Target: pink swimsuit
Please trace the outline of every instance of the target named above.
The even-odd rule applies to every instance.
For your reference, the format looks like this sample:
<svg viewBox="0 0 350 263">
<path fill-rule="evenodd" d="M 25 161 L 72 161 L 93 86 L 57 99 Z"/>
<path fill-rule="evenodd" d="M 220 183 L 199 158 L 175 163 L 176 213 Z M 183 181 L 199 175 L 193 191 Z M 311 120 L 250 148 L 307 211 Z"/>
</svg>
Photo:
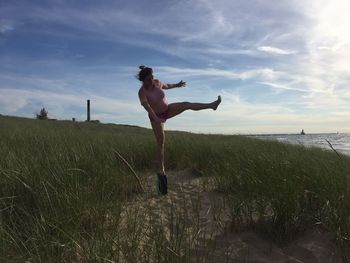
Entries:
<svg viewBox="0 0 350 263">
<path fill-rule="evenodd" d="M 162 108 L 161 110 L 157 112 L 155 110 L 155 113 L 158 117 L 166 120 L 167 119 L 168 111 L 168 103 L 165 97 L 164 90 L 163 92 L 162 87 L 163 85 L 161 81 L 155 79 L 153 83 L 154 87 L 152 90 L 148 90 L 142 87 L 140 88 L 144 90 L 144 94 L 146 95 L 146 98 L 152 109 L 159 108 L 157 109 Z M 149 117 L 151 121 L 154 121 L 150 115 L 149 113 Z"/>
</svg>

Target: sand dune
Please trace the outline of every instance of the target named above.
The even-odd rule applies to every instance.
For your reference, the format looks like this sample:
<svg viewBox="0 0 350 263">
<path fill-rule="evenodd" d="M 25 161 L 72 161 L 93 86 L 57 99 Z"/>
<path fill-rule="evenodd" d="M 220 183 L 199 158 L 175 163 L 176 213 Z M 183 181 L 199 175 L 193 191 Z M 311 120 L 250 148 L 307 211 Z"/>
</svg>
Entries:
<svg viewBox="0 0 350 263">
<path fill-rule="evenodd" d="M 333 240 L 329 235 L 318 229 L 311 230 L 302 237 L 285 247 L 280 247 L 270 241 L 265 240 L 252 231 L 232 231 L 230 227 L 230 212 L 225 204 L 224 195 L 213 191 L 211 179 L 195 176 L 190 171 L 168 172 L 168 194 L 164 196 L 157 196 L 155 189 L 155 174 L 144 174 L 142 180 L 145 186 L 146 192 L 137 198 L 130 201 L 125 207 L 124 213 L 138 213 L 143 216 L 144 230 L 151 229 L 150 224 L 161 227 L 167 241 L 171 242 L 174 235 L 174 225 L 184 230 L 191 243 L 184 246 L 191 249 L 191 257 L 195 263 L 202 259 L 206 262 L 303 262 L 342 262 Z M 181 258 L 185 253 L 185 249 L 174 251 Z"/>
</svg>

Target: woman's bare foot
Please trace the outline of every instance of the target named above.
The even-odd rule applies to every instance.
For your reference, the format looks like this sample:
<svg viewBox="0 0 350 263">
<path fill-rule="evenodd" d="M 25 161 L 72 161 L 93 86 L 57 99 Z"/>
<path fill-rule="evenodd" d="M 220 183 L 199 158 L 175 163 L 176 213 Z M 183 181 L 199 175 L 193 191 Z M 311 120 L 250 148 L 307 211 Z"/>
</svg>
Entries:
<svg viewBox="0 0 350 263">
<path fill-rule="evenodd" d="M 221 95 L 220 97 L 219 95 L 217 100 L 213 102 L 213 110 L 216 110 L 219 105 L 221 102 Z"/>
</svg>

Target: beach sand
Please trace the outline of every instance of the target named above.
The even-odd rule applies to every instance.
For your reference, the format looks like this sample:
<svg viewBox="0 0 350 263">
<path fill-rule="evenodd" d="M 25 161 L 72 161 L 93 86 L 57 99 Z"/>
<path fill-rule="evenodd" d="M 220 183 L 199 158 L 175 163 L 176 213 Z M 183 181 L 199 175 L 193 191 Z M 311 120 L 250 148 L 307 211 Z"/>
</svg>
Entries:
<svg viewBox="0 0 350 263">
<path fill-rule="evenodd" d="M 156 176 L 152 174 L 143 174 L 142 178 L 146 191 L 135 199 L 129 201 L 125 207 L 123 213 L 142 216 L 143 228 L 146 232 L 156 224 L 163 231 L 164 239 L 168 241 L 164 243 L 179 259 L 184 256 L 186 248 L 190 250 L 190 261 L 197 262 L 295 262 L 342 262 L 340 255 L 331 237 L 319 229 L 313 229 L 285 247 L 280 247 L 270 241 L 264 239 L 252 231 L 245 230 L 239 231 L 233 231 L 231 225 L 230 214 L 222 194 L 214 191 L 210 179 L 194 175 L 193 171 L 167 172 L 168 182 L 168 194 L 164 196 L 157 196 L 155 188 Z M 180 235 L 185 232 L 189 238 L 188 244 L 181 248 L 174 250 L 173 246 L 175 234 Z"/>
</svg>

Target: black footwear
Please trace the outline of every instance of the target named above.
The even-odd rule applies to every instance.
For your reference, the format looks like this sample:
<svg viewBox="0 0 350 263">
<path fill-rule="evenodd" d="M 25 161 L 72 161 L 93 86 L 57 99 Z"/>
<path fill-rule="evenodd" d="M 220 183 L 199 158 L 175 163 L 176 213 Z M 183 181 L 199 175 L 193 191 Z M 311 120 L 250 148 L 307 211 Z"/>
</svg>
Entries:
<svg viewBox="0 0 350 263">
<path fill-rule="evenodd" d="M 156 190 L 158 195 L 161 195 L 162 193 L 162 188 L 161 179 L 161 175 L 157 174 L 157 175 Z"/>
<path fill-rule="evenodd" d="M 163 175 L 164 179 L 163 177 L 165 184 L 165 188 L 164 186 L 165 193 L 166 195 L 168 191 L 167 184 L 167 177 L 164 173 L 164 177 Z"/>
<path fill-rule="evenodd" d="M 166 175 L 163 175 L 159 173 L 157 173 L 157 191 L 158 195 L 166 195 L 167 193 L 167 180 Z"/>
</svg>

